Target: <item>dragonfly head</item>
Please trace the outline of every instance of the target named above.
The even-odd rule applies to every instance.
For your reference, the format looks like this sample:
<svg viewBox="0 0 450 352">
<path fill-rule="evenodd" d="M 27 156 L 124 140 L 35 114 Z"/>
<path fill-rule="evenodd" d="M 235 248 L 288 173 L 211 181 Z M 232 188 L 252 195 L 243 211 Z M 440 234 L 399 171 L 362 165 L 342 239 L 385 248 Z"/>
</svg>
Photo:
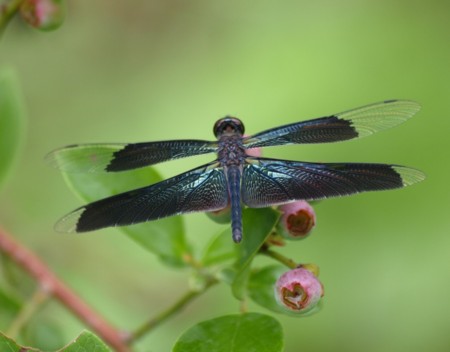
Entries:
<svg viewBox="0 0 450 352">
<path fill-rule="evenodd" d="M 218 120 L 215 124 L 213 130 L 214 134 L 218 139 L 221 135 L 226 134 L 238 134 L 242 136 L 243 135 L 245 130 L 244 125 L 241 120 L 238 119 L 234 117 L 228 116 Z"/>
</svg>

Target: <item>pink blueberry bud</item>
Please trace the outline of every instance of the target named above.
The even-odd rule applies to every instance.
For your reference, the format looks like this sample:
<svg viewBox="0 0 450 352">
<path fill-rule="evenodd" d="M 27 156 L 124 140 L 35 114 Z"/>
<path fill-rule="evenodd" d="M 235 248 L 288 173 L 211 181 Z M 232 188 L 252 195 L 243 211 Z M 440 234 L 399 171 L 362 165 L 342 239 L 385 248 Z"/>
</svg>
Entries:
<svg viewBox="0 0 450 352">
<path fill-rule="evenodd" d="M 303 201 L 297 201 L 280 206 L 279 209 L 282 213 L 282 215 L 277 228 L 284 237 L 288 239 L 302 239 L 308 236 L 311 231 L 314 227 L 316 222 L 316 216 L 313 208 L 307 202 L 302 200 Z"/>
<path fill-rule="evenodd" d="M 259 147 L 255 148 L 247 149 L 246 152 L 247 155 L 253 157 L 261 157 L 262 155 L 262 148 Z M 244 137 L 248 137 L 249 136 L 244 134 Z"/>
<path fill-rule="evenodd" d="M 25 21 L 35 28 L 46 31 L 56 29 L 63 23 L 64 17 L 64 10 L 62 0 L 24 0 L 20 8 L 20 12 Z"/>
<path fill-rule="evenodd" d="M 324 294 L 323 286 L 314 274 L 304 268 L 296 268 L 285 273 L 277 280 L 275 288 L 275 293 L 277 301 L 280 305 L 290 311 L 301 313 L 305 313 L 310 311 L 317 306 Z"/>
<path fill-rule="evenodd" d="M 246 150 L 246 154 L 252 157 L 261 157 L 262 155 L 262 148 L 251 148 Z"/>
</svg>

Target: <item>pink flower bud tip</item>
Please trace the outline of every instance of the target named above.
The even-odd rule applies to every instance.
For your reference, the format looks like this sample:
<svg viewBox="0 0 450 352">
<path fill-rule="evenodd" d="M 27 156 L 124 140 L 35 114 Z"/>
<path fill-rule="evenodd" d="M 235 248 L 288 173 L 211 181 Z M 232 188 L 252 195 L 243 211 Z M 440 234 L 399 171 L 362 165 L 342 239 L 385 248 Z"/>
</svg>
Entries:
<svg viewBox="0 0 450 352">
<path fill-rule="evenodd" d="M 316 222 L 316 216 L 313 208 L 307 202 L 302 200 L 303 201 L 297 201 L 283 205 L 279 208 L 283 214 L 280 221 L 281 229 L 282 234 L 287 238 L 292 239 L 301 239 L 307 237 L 308 235 L 314 227 Z"/>
<path fill-rule="evenodd" d="M 61 25 L 63 21 L 64 17 L 64 11 L 63 7 L 62 0 L 24 0 L 21 5 L 20 9 L 22 17 L 32 26 L 39 29 L 44 30 L 50 30 L 55 29 Z"/>
<path fill-rule="evenodd" d="M 253 148 L 249 149 L 246 150 L 246 154 L 251 157 L 261 157 L 262 155 L 262 148 L 258 147 L 257 148 Z M 249 137 L 245 133 L 243 137 Z"/>
<path fill-rule="evenodd" d="M 324 294 L 323 286 L 314 274 L 303 268 L 296 268 L 285 273 L 276 281 L 275 291 L 276 299 L 281 306 L 291 311 L 302 313 L 307 312 L 316 307 L 320 300 Z"/>
</svg>

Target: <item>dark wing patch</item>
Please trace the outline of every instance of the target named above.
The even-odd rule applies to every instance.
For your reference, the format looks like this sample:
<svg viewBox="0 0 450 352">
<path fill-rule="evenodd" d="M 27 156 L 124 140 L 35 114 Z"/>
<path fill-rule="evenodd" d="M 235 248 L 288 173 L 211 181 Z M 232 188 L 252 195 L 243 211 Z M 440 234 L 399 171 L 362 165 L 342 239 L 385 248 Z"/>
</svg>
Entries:
<svg viewBox="0 0 450 352">
<path fill-rule="evenodd" d="M 49 164 L 66 172 L 110 172 L 123 171 L 153 165 L 161 162 L 191 156 L 214 152 L 217 150 L 217 143 L 213 142 L 198 140 L 175 140 L 171 141 L 152 142 L 128 144 L 86 144 L 69 146 L 53 151 L 46 156 L 46 159 Z"/>
<path fill-rule="evenodd" d="M 293 144 L 321 143 L 343 141 L 355 138 L 359 138 L 367 136 L 379 131 L 391 128 L 407 120 L 420 110 L 420 105 L 416 102 L 405 100 L 390 100 L 365 106 L 330 116 L 300 122 L 286 125 L 275 128 L 255 134 L 244 139 L 244 145 L 248 148 Z"/>
<path fill-rule="evenodd" d="M 223 170 L 214 162 L 192 170 L 169 179 L 150 186 L 127 192 L 91 203 L 76 210 L 62 218 L 56 225 L 55 229 L 60 232 L 84 232 L 112 226 L 123 226 L 162 218 L 178 214 L 202 211 L 210 211 L 222 209 L 228 204 L 228 194 L 225 176 Z"/>
<path fill-rule="evenodd" d="M 325 164 L 288 161 L 259 158 L 248 158 L 243 172 L 242 189 L 242 201 L 250 207 L 264 207 L 270 205 L 285 203 L 296 200 L 312 200 L 338 196 L 343 196 L 368 191 L 374 191 L 401 188 L 423 180 L 425 175 L 417 170 L 397 165 L 358 163 L 333 163 Z"/>
</svg>

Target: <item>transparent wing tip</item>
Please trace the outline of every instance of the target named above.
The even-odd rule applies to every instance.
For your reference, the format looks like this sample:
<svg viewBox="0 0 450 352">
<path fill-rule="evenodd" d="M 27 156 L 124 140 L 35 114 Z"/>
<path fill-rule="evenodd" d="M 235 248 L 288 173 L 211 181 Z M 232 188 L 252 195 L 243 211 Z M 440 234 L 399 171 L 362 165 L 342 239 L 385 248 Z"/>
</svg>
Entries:
<svg viewBox="0 0 450 352">
<path fill-rule="evenodd" d="M 75 172 L 80 170 L 89 172 L 89 167 L 83 166 L 83 158 L 77 155 L 74 155 L 73 150 L 78 150 L 74 147 L 70 146 L 55 150 L 54 150 L 47 154 L 44 158 L 44 162 L 49 166 L 64 172 Z"/>
<path fill-rule="evenodd" d="M 382 102 L 385 104 L 389 104 L 393 106 L 400 106 L 415 112 L 419 111 L 421 109 L 421 105 L 417 102 L 412 100 L 402 99 L 389 99 L 391 100 L 386 100 Z"/>
<path fill-rule="evenodd" d="M 77 225 L 81 216 L 85 209 L 84 207 L 76 210 L 68 214 L 62 218 L 55 224 L 54 228 L 56 232 L 63 233 L 74 233 L 78 232 L 77 229 Z"/>
<path fill-rule="evenodd" d="M 396 100 L 388 101 L 390 100 L 384 102 L 387 103 L 392 104 L 394 115 L 396 112 L 401 120 L 402 117 L 405 121 L 406 120 L 410 118 L 416 114 L 421 109 L 421 105 L 418 103 L 414 101 L 410 100 Z"/>
<path fill-rule="evenodd" d="M 404 187 L 409 186 L 422 181 L 426 178 L 426 175 L 421 171 L 416 169 L 400 166 L 393 166 L 392 168 L 400 175 Z"/>
<path fill-rule="evenodd" d="M 58 160 L 57 153 L 57 151 L 56 150 L 47 154 L 44 158 L 44 162 L 49 166 L 57 169 L 61 169 L 61 166 Z"/>
<path fill-rule="evenodd" d="M 55 150 L 46 155 L 44 159 L 47 164 L 64 172 L 95 172 L 105 172 L 107 167 L 114 158 L 114 154 L 125 146 L 118 144 L 87 144 L 85 145 L 72 145 Z"/>
<path fill-rule="evenodd" d="M 408 100 L 387 100 L 380 103 L 370 105 L 350 111 L 348 115 L 352 125 L 358 133 L 358 137 L 365 137 L 377 132 L 392 128 L 406 121 L 416 114 L 421 108 L 420 104 L 414 101 Z"/>
</svg>

